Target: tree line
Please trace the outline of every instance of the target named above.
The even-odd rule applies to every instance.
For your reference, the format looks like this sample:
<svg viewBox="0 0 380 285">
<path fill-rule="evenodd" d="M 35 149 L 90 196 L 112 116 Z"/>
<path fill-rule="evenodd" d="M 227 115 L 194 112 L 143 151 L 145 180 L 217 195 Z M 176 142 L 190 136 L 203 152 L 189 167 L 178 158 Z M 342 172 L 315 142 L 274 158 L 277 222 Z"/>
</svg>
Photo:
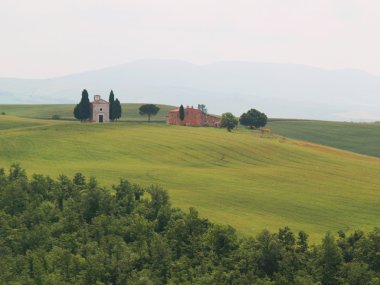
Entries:
<svg viewBox="0 0 380 285">
<path fill-rule="evenodd" d="M 167 284 L 292 285 L 347 285 L 380 285 L 380 228 L 367 233 L 356 231 L 348 235 L 340 231 L 336 237 L 327 233 L 320 244 L 310 244 L 306 233 L 302 231 L 295 233 L 285 226 L 276 232 L 263 231 L 255 237 L 240 237 L 231 226 L 215 224 L 200 216 L 193 207 L 186 212 L 172 207 L 167 192 L 157 186 L 143 187 L 122 179 L 110 189 L 100 186 L 94 177 L 88 179 L 78 172 L 73 178 L 62 175 L 57 179 L 42 175 L 34 175 L 29 179 L 24 169 L 14 164 L 9 171 L 0 170 L 0 284 Z"/>
</svg>

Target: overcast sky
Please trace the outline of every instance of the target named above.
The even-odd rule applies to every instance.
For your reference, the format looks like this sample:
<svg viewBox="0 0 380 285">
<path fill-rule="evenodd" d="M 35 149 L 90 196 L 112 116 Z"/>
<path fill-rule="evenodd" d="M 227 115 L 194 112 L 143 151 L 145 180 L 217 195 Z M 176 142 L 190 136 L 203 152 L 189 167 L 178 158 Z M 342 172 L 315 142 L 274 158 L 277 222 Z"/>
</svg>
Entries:
<svg viewBox="0 0 380 285">
<path fill-rule="evenodd" d="M 51 77 L 116 65 L 143 58 L 176 59 L 203 64 L 224 60 L 257 61 L 306 64 L 330 69 L 339 68 L 353 68 L 362 69 L 380 76 L 380 0 L 173 0 L 0 0 L 0 77 L 27 77 L 34 78 Z"/>
</svg>

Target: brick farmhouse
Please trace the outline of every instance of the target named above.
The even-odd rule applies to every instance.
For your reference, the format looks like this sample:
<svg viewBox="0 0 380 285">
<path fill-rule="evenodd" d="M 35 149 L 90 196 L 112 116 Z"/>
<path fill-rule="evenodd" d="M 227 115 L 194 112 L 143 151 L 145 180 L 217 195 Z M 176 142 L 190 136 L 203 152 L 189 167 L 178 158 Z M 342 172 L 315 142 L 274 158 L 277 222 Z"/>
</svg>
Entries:
<svg viewBox="0 0 380 285">
<path fill-rule="evenodd" d="M 216 116 L 207 114 L 198 109 L 188 106 L 184 109 L 185 113 L 184 119 L 182 122 L 179 115 L 179 108 L 171 110 L 168 114 L 166 119 L 167 124 L 173 125 L 194 126 L 199 127 L 203 126 L 207 126 L 220 127 L 220 118 Z"/>
</svg>

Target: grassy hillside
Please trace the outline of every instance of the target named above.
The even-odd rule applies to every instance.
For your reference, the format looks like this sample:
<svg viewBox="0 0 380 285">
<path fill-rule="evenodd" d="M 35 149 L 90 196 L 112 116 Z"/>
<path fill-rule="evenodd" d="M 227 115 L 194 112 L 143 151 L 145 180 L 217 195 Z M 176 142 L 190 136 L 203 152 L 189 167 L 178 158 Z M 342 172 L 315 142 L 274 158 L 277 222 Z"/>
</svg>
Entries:
<svg viewBox="0 0 380 285">
<path fill-rule="evenodd" d="M 291 120 L 273 120 L 267 126 L 272 129 L 274 133 L 291 138 L 325 145 L 368 155 L 380 157 L 380 124 L 356 123 L 331 122 L 323 121 Z"/>
<path fill-rule="evenodd" d="M 59 115 L 63 119 L 74 119 L 73 114 L 74 105 L 66 104 L 62 104 L 28 105 L 0 105 L 0 113 L 5 113 L 9 115 L 32 118 L 36 118 L 51 119 L 53 115 Z M 139 115 L 138 108 L 143 104 L 135 103 L 130 103 L 128 104 L 122 104 L 122 109 L 123 111 L 121 120 L 130 121 L 144 121 L 148 119 Z M 156 117 L 152 117 L 152 120 L 157 121 L 164 121 L 168 111 L 174 108 L 173 106 L 156 104 L 161 108 L 159 112 Z"/>
<path fill-rule="evenodd" d="M 314 241 L 327 231 L 348 230 L 359 228 L 366 230 L 379 225 L 378 210 L 380 206 L 380 159 L 360 155 L 316 145 L 278 138 L 260 138 L 254 133 L 246 131 L 227 133 L 224 129 L 183 127 L 141 123 L 82 124 L 77 122 L 25 119 L 8 116 L 0 116 L 0 167 L 7 167 L 14 162 L 19 162 L 30 173 L 46 173 L 56 177 L 62 173 L 72 175 L 79 170 L 87 176 L 96 175 L 102 184 L 108 184 L 116 179 L 123 177 L 145 185 L 153 183 L 161 185 L 169 191 L 174 205 L 183 208 L 195 206 L 202 215 L 214 221 L 234 225 L 241 233 L 255 234 L 265 228 L 273 230 L 287 225 L 296 230 L 302 229 L 311 234 Z"/>
</svg>

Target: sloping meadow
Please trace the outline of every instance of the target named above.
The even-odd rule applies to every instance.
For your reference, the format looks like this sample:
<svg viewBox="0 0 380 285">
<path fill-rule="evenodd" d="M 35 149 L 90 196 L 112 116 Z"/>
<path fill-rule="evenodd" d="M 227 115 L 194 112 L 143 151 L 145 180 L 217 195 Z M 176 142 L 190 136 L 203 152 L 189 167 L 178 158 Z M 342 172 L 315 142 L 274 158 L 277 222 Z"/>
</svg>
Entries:
<svg viewBox="0 0 380 285">
<path fill-rule="evenodd" d="M 13 163 L 19 163 L 31 173 L 42 173 L 57 177 L 61 174 L 72 175 L 79 171 L 88 177 L 95 176 L 102 185 L 109 186 L 125 176 L 132 182 L 147 186 L 153 184 L 159 185 L 168 190 L 174 206 L 184 209 L 195 206 L 201 215 L 213 221 L 232 225 L 243 235 L 256 234 L 263 229 L 275 230 L 286 225 L 297 231 L 303 230 L 309 233 L 311 240 L 318 240 L 328 231 L 336 232 L 340 230 L 351 231 L 358 229 L 369 230 L 378 225 L 378 211 L 380 204 L 380 160 L 330 148 L 274 137 L 262 138 L 253 132 L 240 130 L 229 133 L 224 129 L 180 127 L 157 124 L 119 122 L 101 125 L 87 123 L 37 120 L 40 125 L 4 129 L 0 131 L 0 165 L 7 167 Z M 0 124 L 13 119 L 7 116 L 0 116 Z M 15 121 L 28 123 L 34 120 L 16 118 Z"/>
</svg>

